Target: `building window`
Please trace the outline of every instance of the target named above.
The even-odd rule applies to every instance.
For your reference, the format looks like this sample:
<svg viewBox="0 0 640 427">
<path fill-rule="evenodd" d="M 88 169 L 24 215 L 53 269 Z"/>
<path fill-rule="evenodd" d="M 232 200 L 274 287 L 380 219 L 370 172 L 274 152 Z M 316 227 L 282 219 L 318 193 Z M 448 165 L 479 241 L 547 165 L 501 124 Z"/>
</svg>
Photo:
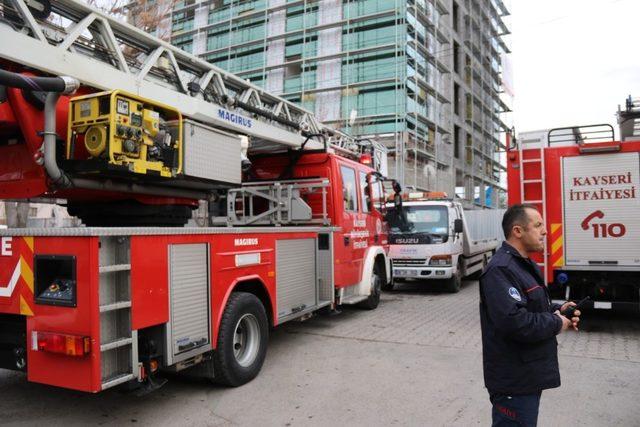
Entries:
<svg viewBox="0 0 640 427">
<path fill-rule="evenodd" d="M 287 64 L 285 67 L 285 78 L 293 77 L 298 76 L 302 73 L 302 62 L 295 62 L 292 64 Z M 301 61 L 301 55 L 292 55 L 285 58 L 285 62 Z"/>
<path fill-rule="evenodd" d="M 453 63 L 454 71 L 458 74 L 460 74 L 460 47 L 458 43 L 454 41 L 453 52 Z"/>
<path fill-rule="evenodd" d="M 455 115 L 459 115 L 460 105 L 460 99 L 459 101 L 460 95 L 460 86 L 456 83 L 454 83 L 454 92 L 453 96 L 454 100 L 454 113 Z"/>
<path fill-rule="evenodd" d="M 453 1 L 452 12 L 452 26 L 455 32 L 458 32 L 459 24 L 458 25 L 459 17 L 459 7 L 457 3 Z"/>
<path fill-rule="evenodd" d="M 461 128 L 456 125 L 454 125 L 454 157 L 458 159 L 460 158 L 460 129 Z"/>
</svg>

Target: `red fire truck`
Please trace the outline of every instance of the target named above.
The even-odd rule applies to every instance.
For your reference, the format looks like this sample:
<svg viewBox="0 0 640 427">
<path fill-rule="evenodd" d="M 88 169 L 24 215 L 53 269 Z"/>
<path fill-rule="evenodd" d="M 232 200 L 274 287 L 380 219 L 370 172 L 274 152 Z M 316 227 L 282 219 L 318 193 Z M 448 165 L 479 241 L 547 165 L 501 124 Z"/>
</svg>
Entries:
<svg viewBox="0 0 640 427">
<path fill-rule="evenodd" d="M 313 114 L 136 29 L 112 19 L 76 0 L 63 0 L 32 9 L 32 2 L 2 3 L 0 31 L 0 186 L 2 199 L 46 199 L 63 203 L 88 226 L 68 229 L 5 229 L 0 232 L 0 367 L 25 371 L 29 381 L 95 393 L 127 382 L 155 389 L 160 383 L 158 372 L 190 370 L 231 386 L 243 385 L 257 375 L 265 359 L 269 329 L 289 320 L 306 318 L 319 310 L 355 303 L 369 310 L 378 306 L 381 287 L 390 282 L 381 172 L 370 167 L 383 159 L 375 143 L 356 141 L 317 122 Z M 211 202 L 211 228 L 181 227 L 202 198 Z"/>
<path fill-rule="evenodd" d="M 609 125 L 571 127 L 519 134 L 518 140 L 508 146 L 507 160 L 509 204 L 524 203 L 534 204 L 542 212 L 547 225 L 546 251 L 536 259 L 542 267 L 554 299 L 565 301 L 590 297 L 588 308 L 638 311 L 640 294 L 640 218 L 637 213 L 640 206 L 640 139 L 638 121 L 640 110 L 638 103 L 629 99 L 624 110 L 619 110 L 621 140 L 615 140 L 613 128 Z"/>
</svg>

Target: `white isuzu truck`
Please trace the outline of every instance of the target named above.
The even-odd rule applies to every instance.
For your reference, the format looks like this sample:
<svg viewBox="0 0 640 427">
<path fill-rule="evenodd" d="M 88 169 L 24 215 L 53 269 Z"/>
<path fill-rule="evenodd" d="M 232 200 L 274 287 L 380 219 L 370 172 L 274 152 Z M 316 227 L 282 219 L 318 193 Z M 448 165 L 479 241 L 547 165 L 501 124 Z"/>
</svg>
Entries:
<svg viewBox="0 0 640 427">
<path fill-rule="evenodd" d="M 504 209 L 465 210 L 461 203 L 454 201 L 441 192 L 413 192 L 404 195 L 401 209 L 389 206 L 388 218 L 391 227 L 389 236 L 390 256 L 392 260 L 394 281 L 407 280 L 419 280 L 425 282 L 435 280 L 445 281 L 446 290 L 453 293 L 459 292 L 463 278 L 480 272 L 489 261 L 503 237 L 501 222 Z M 392 281 L 385 288 L 390 291 L 394 285 Z"/>
</svg>

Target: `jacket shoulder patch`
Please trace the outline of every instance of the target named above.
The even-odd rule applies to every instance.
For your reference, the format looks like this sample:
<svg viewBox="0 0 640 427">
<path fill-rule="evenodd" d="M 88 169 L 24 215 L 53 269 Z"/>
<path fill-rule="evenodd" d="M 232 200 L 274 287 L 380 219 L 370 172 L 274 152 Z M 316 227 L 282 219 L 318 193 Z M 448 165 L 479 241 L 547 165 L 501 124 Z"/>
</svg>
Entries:
<svg viewBox="0 0 640 427">
<path fill-rule="evenodd" d="M 510 287 L 508 291 L 510 296 L 515 300 L 519 302 L 522 300 L 521 296 L 517 289 L 514 287 Z"/>
</svg>

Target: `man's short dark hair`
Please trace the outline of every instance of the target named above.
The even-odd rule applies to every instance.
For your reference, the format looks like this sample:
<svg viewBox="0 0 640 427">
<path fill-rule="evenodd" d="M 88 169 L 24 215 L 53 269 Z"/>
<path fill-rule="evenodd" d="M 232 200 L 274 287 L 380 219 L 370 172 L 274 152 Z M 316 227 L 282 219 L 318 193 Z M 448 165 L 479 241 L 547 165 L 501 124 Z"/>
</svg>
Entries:
<svg viewBox="0 0 640 427">
<path fill-rule="evenodd" d="M 511 236 L 512 229 L 515 225 L 526 226 L 528 222 L 529 218 L 526 210 L 529 209 L 537 210 L 536 206 L 531 204 L 516 204 L 508 208 L 505 213 L 502 220 L 502 227 L 505 238 L 507 239 Z"/>
</svg>

